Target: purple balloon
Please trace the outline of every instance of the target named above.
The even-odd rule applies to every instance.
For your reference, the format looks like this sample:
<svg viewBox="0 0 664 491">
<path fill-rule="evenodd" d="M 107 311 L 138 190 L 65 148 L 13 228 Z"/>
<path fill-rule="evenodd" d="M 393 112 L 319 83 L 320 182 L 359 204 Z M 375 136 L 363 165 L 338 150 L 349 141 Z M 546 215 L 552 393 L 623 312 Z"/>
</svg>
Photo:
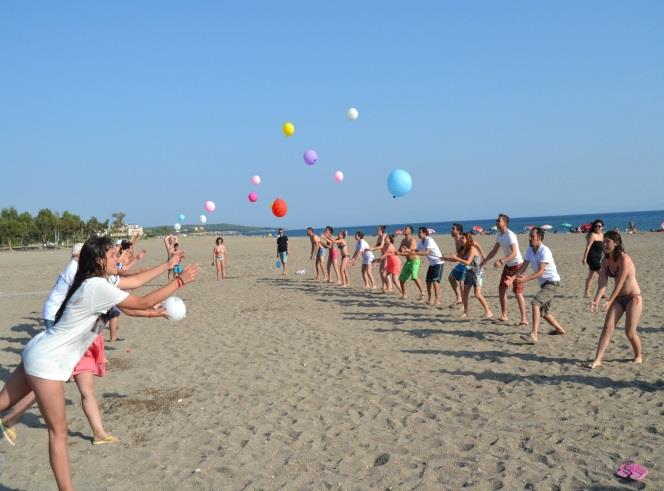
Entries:
<svg viewBox="0 0 664 491">
<path fill-rule="evenodd" d="M 304 160 L 307 165 L 313 165 L 317 162 L 318 158 L 317 153 L 313 150 L 310 149 L 305 151 L 303 156 Z"/>
</svg>

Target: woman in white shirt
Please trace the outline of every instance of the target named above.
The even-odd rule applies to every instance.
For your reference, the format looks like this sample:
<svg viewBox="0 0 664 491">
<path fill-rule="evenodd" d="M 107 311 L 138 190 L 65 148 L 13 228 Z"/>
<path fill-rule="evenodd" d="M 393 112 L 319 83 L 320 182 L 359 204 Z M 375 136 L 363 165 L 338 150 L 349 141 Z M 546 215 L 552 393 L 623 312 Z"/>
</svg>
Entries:
<svg viewBox="0 0 664 491">
<path fill-rule="evenodd" d="M 101 316 L 114 306 L 134 310 L 149 309 L 166 299 L 180 287 L 196 279 L 200 268 L 195 264 L 187 267 L 180 276 L 162 287 L 142 297 L 128 294 L 110 283 L 106 277 L 117 274 L 117 253 L 110 238 L 90 238 L 84 245 L 80 254 L 78 271 L 63 303 L 56 315 L 54 326 L 36 335 L 24 349 L 22 361 L 12 374 L 0 393 L 0 412 L 8 409 L 33 390 L 49 432 L 49 453 L 51 465 L 59 490 L 72 490 L 67 449 L 67 425 L 65 407 L 64 382 L 69 379 L 74 368 L 104 325 Z"/>
<path fill-rule="evenodd" d="M 350 264 L 354 265 L 359 255 L 362 255 L 362 274 L 365 288 L 375 289 L 376 287 L 375 282 L 373 277 L 372 264 L 374 256 L 368 243 L 364 238 L 364 233 L 360 231 L 355 233 L 356 249 Z"/>
</svg>

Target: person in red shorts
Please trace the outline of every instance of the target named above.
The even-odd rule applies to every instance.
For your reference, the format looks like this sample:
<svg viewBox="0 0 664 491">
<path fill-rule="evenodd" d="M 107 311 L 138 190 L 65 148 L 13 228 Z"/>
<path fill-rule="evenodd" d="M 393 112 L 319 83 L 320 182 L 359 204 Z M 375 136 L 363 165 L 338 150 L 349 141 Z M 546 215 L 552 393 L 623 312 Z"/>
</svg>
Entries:
<svg viewBox="0 0 664 491">
<path fill-rule="evenodd" d="M 503 267 L 499 287 L 499 295 L 501 310 L 501 316 L 492 322 L 496 324 L 503 324 L 507 322 L 509 316 L 507 300 L 507 290 L 511 285 L 519 306 L 521 317 L 518 326 L 527 326 L 528 322 L 526 314 L 526 306 L 525 299 L 523 294 L 524 284 L 519 282 L 513 282 L 509 279 L 519 274 L 523 261 L 516 235 L 508 228 L 509 222 L 509 217 L 504 214 L 499 214 L 496 222 L 498 233 L 496 236 L 496 242 L 492 250 L 485 258 L 482 264 L 482 267 L 492 259 L 498 252 L 501 248 L 504 256 L 493 263 L 495 268 Z"/>
</svg>

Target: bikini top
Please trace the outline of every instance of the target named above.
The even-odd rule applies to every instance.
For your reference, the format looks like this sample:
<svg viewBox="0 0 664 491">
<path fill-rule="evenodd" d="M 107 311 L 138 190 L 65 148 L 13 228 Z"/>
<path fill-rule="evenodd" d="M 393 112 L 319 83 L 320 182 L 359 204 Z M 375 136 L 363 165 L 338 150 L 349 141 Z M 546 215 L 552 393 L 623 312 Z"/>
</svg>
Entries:
<svg viewBox="0 0 664 491">
<path fill-rule="evenodd" d="M 607 268 L 607 275 L 612 278 L 616 278 L 619 273 L 620 269 L 619 266 L 615 272 L 611 271 L 611 269 L 607 263 L 606 270 Z"/>
</svg>

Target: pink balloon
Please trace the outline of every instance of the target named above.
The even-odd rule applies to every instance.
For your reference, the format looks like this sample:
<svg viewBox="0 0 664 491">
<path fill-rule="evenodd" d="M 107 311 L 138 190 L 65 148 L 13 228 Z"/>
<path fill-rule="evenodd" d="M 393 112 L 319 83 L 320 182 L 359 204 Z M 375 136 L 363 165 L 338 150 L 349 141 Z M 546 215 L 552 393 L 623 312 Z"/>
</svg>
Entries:
<svg viewBox="0 0 664 491">
<path fill-rule="evenodd" d="M 207 212 L 214 212 L 216 208 L 215 202 L 207 200 L 209 201 L 206 201 L 204 207 Z"/>
<path fill-rule="evenodd" d="M 257 176 L 253 176 L 251 180 L 252 184 L 256 185 L 260 185 L 262 181 L 260 176 L 256 175 Z"/>
<path fill-rule="evenodd" d="M 256 193 L 254 192 L 250 192 L 248 196 L 248 198 L 251 203 L 255 203 L 258 199 L 258 197 Z"/>
<path fill-rule="evenodd" d="M 336 182 L 342 182 L 344 178 L 344 176 L 343 172 L 339 171 L 336 171 L 334 175 L 334 178 Z"/>
</svg>

